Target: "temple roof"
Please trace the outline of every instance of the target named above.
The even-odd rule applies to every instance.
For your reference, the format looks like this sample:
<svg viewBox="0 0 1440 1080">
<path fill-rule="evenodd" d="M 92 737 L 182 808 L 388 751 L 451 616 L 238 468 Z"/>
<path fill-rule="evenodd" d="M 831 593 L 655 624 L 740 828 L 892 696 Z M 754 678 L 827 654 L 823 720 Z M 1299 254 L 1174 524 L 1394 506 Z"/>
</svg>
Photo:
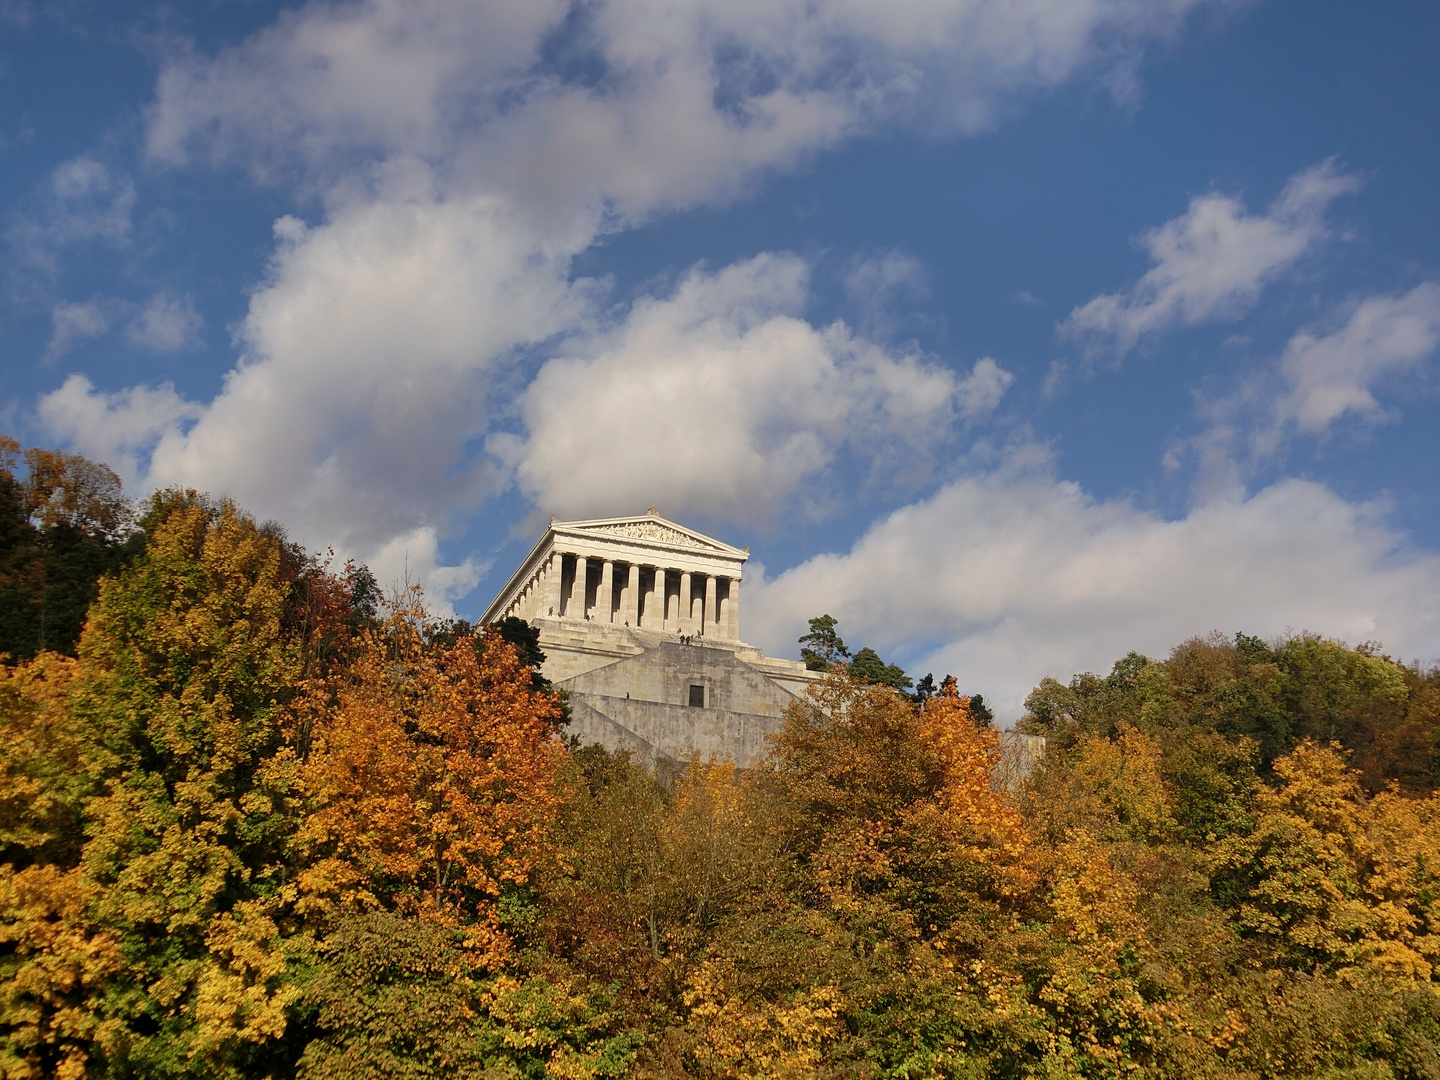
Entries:
<svg viewBox="0 0 1440 1080">
<path fill-rule="evenodd" d="M 636 541 L 644 547 L 669 548 L 681 552 L 707 552 L 731 557 L 743 561 L 748 558 L 748 550 L 737 548 L 662 517 L 653 507 L 647 514 L 601 519 L 591 519 L 563 522 L 552 519 L 547 536 L 554 535 L 585 539 L 613 539 L 623 542 Z"/>
</svg>

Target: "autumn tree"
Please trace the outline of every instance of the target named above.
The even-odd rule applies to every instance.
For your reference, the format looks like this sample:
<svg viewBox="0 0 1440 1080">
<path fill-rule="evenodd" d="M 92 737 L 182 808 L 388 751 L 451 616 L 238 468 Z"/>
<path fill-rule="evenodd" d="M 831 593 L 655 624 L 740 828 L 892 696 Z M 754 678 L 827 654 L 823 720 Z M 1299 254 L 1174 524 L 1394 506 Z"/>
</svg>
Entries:
<svg viewBox="0 0 1440 1080">
<path fill-rule="evenodd" d="M 516 619 L 485 630 L 427 616 L 417 592 L 387 611 L 367 570 L 315 555 L 224 501 L 172 490 L 147 501 L 132 562 L 100 578 L 75 657 L 29 644 L 0 674 L 0 1077 L 281 1077 L 873 1077 L 1433 1080 L 1440 1057 L 1439 816 L 1434 789 L 1440 675 L 1311 635 L 1191 639 L 1160 661 L 1129 653 L 1107 674 L 1041 682 L 1023 725 L 1049 738 L 1041 767 L 1022 785 L 1000 780 L 1000 740 L 981 702 L 928 675 L 911 696 L 873 649 L 851 654 L 825 615 L 804 641 L 827 670 L 788 711 L 765 760 L 746 770 L 699 758 L 651 770 L 624 754 L 562 741 L 563 702 L 534 671 L 543 658 L 534 628 Z M 63 455 L 23 455 L 0 442 L 11 554 L 68 532 L 104 544 L 105 476 Z"/>
<path fill-rule="evenodd" d="M 1228 838 L 1213 854 L 1214 890 L 1234 910 L 1238 928 L 1275 949 L 1287 965 L 1327 973 L 1363 964 L 1374 965 L 1410 986 L 1440 985 L 1440 941 L 1432 931 L 1440 922 L 1440 795 L 1406 799 L 1393 790 L 1369 797 L 1337 749 L 1307 741 L 1274 765 L 1280 786 L 1259 792 L 1254 830 Z"/>
<path fill-rule="evenodd" d="M 364 634 L 361 654 L 297 711 L 314 710 L 311 753 L 297 773 L 308 804 L 300 840 L 308 867 L 299 879 L 304 911 L 322 911 L 330 907 L 382 908 L 421 915 L 446 925 L 470 925 L 472 941 L 483 957 L 499 960 L 507 947 L 493 905 L 507 885 L 524 885 L 533 870 L 555 809 L 555 776 L 563 752 L 554 727 L 560 713 L 554 696 L 532 691 L 529 670 L 497 633 L 487 630 L 479 649 L 468 639 L 428 649 L 409 612 L 396 612 L 382 628 Z"/>
<path fill-rule="evenodd" d="M 1217 635 L 1183 642 L 1162 662 L 1133 653 L 1117 661 L 1108 677 L 1082 672 L 1065 684 L 1046 677 L 1026 700 L 1027 714 L 1019 723 L 1022 730 L 1046 736 L 1053 748 L 1064 750 L 1089 733 L 1113 737 L 1123 724 L 1168 741 L 1207 731 L 1232 741 L 1249 740 L 1261 773 L 1272 780 L 1268 765 L 1308 738 L 1323 742 L 1335 740 L 1352 752 L 1367 790 L 1378 791 L 1391 779 L 1417 791 L 1440 783 L 1440 745 L 1433 736 L 1440 713 L 1440 671 L 1425 672 L 1392 660 L 1370 645 L 1355 648 L 1304 633 L 1271 644 L 1241 632 L 1231 641 Z"/>
<path fill-rule="evenodd" d="M 281 742 L 280 707 L 298 675 L 298 645 L 281 631 L 284 597 L 276 543 L 233 507 L 172 493 L 156 497 L 147 516 L 145 552 L 128 571 L 102 582 L 74 664 L 45 653 L 14 674 L 3 721 L 23 751 L 13 764 L 30 802 L 28 821 L 9 838 L 25 851 L 8 883 L 7 927 L 51 926 L 55 932 L 22 931 L 6 991 L 5 1023 L 12 1043 L 28 1030 L 26 1060 L 39 1062 L 56 1053 L 72 1075 L 119 1067 L 139 1075 L 223 1075 L 251 1059 L 283 1031 L 291 992 L 282 985 L 286 962 L 273 907 L 284 886 L 289 813 L 283 788 L 272 788 L 264 767 Z M 77 1028 L 68 1021 L 47 1033 L 26 1023 L 60 1001 L 94 1030 L 82 1054 L 65 1049 Z"/>
<path fill-rule="evenodd" d="M 995 787 L 996 734 L 975 724 L 953 684 L 920 709 L 893 688 L 864 682 L 836 669 L 791 708 L 773 744 L 771 762 L 754 774 L 755 796 L 773 798 L 783 847 L 795 862 L 786 898 L 771 902 L 771 912 L 788 927 L 756 933 L 764 921 L 749 923 L 744 944 L 729 938 L 727 964 L 711 964 L 698 975 L 690 996 L 726 1028 L 707 1037 L 704 1053 L 735 1062 L 719 1075 L 751 1075 L 782 1051 L 798 1068 L 822 1047 L 829 1063 L 868 1061 L 883 1074 L 946 1075 L 999 1036 L 985 1005 L 955 978 L 960 964 L 984 964 L 991 944 L 1030 885 L 1022 858 L 1028 844 L 1022 822 Z M 739 1012 L 717 1005 L 721 977 L 725 992 L 752 1003 Z M 753 1032 L 745 1046 L 734 1046 L 734 1031 Z M 788 1025 L 795 1031 L 794 1042 L 776 1041 Z"/>
<path fill-rule="evenodd" d="M 385 910 L 350 911 L 333 920 L 319 950 L 323 961 L 305 991 L 305 1003 L 315 1009 L 316 1036 L 305 1045 L 296 1074 L 305 1080 L 385 1080 L 395 1076 L 485 1080 L 498 1076 L 556 1076 L 582 1080 L 625 1076 L 640 1038 L 620 1025 L 610 995 L 564 973 L 515 977 L 490 975 L 475 965 L 463 929 Z"/>
<path fill-rule="evenodd" d="M 0 652 L 21 660 L 43 649 L 73 653 L 87 609 L 97 596 L 99 578 L 122 568 L 136 553 L 141 545 L 133 530 L 133 514 L 116 475 L 105 466 L 75 455 L 31 448 L 22 453 L 16 440 L 0 435 Z"/>
</svg>

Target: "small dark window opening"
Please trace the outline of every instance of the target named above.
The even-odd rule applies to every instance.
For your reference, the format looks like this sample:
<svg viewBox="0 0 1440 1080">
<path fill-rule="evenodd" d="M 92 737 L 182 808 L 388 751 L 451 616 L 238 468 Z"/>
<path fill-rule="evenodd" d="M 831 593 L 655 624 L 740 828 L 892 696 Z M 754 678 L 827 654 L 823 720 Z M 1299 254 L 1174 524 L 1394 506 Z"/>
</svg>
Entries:
<svg viewBox="0 0 1440 1080">
<path fill-rule="evenodd" d="M 704 707 L 705 703 L 705 687 L 702 685 L 695 685 L 691 684 L 689 688 L 689 706 L 694 707 Z"/>
</svg>

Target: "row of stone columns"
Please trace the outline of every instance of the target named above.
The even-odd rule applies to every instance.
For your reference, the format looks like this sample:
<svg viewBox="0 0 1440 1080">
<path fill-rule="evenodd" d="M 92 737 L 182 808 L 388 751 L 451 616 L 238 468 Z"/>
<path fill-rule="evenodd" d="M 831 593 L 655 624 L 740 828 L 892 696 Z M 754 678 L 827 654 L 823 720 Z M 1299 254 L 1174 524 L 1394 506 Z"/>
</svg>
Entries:
<svg viewBox="0 0 1440 1080">
<path fill-rule="evenodd" d="M 642 566 L 636 563 L 617 564 L 613 561 L 575 555 L 575 572 L 567 592 L 563 587 L 563 554 L 556 552 L 546 560 L 509 609 L 527 620 L 542 616 L 590 619 L 603 623 L 623 623 L 632 627 L 733 640 L 739 639 L 739 579 L 650 567 L 648 587 L 642 592 Z M 589 563 L 601 564 L 596 606 L 590 612 L 586 608 Z M 620 604 L 613 605 L 617 569 L 623 567 L 624 578 L 620 583 Z M 674 575 L 678 575 L 678 593 L 668 591 Z M 696 576 L 703 579 L 703 588 L 697 590 Z"/>
</svg>

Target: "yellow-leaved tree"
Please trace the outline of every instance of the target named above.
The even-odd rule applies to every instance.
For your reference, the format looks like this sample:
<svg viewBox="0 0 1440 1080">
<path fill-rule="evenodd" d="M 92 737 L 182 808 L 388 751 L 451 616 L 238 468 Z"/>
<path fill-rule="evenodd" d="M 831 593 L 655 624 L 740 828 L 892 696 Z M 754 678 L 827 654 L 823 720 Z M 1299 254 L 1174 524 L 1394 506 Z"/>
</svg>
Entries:
<svg viewBox="0 0 1440 1080">
<path fill-rule="evenodd" d="M 1440 986 L 1440 797 L 1409 798 L 1392 789 L 1371 797 L 1362 790 L 1359 773 L 1348 766 L 1338 747 L 1306 742 L 1273 764 L 1280 785 L 1259 794 L 1254 832 L 1229 838 L 1214 852 L 1213 867 L 1217 892 L 1234 904 L 1241 931 L 1267 946 L 1288 965 L 1300 970 L 1331 973 L 1372 963 L 1409 986 Z"/>
</svg>

